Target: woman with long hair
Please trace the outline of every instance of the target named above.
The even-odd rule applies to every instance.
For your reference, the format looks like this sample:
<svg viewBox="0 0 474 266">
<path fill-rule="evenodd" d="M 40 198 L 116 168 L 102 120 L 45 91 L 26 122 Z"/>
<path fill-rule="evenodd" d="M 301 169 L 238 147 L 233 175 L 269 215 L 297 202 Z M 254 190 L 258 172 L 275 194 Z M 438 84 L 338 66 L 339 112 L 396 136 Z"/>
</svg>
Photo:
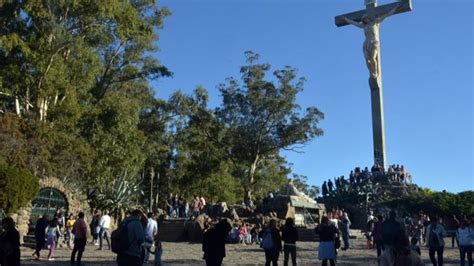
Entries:
<svg viewBox="0 0 474 266">
<path fill-rule="evenodd" d="M 285 224 L 284 228 L 282 230 L 282 239 L 284 242 L 283 250 L 284 252 L 284 266 L 288 266 L 289 257 L 291 254 L 292 266 L 296 266 L 296 242 L 298 239 L 298 232 L 295 227 L 294 224 L 294 219 L 292 218 L 287 218 Z"/>
<path fill-rule="evenodd" d="M 316 233 L 319 234 L 320 243 L 319 248 L 318 256 L 321 261 L 323 266 L 327 266 L 328 260 L 331 266 L 336 265 L 336 261 L 337 257 L 335 241 L 338 233 L 338 230 L 333 223 L 330 222 L 327 216 L 323 216 L 321 219 L 321 222 L 316 229 Z"/>
</svg>

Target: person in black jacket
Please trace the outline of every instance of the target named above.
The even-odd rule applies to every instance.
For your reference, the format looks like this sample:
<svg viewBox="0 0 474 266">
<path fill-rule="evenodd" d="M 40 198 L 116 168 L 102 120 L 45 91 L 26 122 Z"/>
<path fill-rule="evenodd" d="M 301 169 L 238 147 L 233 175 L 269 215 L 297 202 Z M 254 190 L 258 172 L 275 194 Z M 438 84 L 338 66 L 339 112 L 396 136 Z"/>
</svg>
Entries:
<svg viewBox="0 0 474 266">
<path fill-rule="evenodd" d="M 35 228 L 35 243 L 36 241 L 35 247 L 35 251 L 32 255 L 35 260 L 39 260 L 41 258 L 40 253 L 41 249 L 42 250 L 46 243 L 45 239 L 46 237 L 45 231 L 50 222 L 48 219 L 48 215 L 45 213 L 42 217 L 42 218 L 37 220 Z"/>
<path fill-rule="evenodd" d="M 206 261 L 206 265 L 211 266 L 220 266 L 225 256 L 225 245 L 226 239 L 231 229 L 231 227 L 229 223 L 226 219 L 222 219 L 216 226 L 210 229 L 204 234 L 203 238 L 202 249 L 204 253 L 203 259 Z"/>
<path fill-rule="evenodd" d="M 288 265 L 289 256 L 291 253 L 292 264 L 293 266 L 297 266 L 296 259 L 296 242 L 298 239 L 298 233 L 294 225 L 294 219 L 290 218 L 287 218 L 285 224 L 285 225 L 282 231 L 282 239 L 284 242 L 284 248 L 283 246 L 284 254 L 284 266 Z"/>
<path fill-rule="evenodd" d="M 265 266 L 270 266 L 270 262 L 274 266 L 276 266 L 278 262 L 279 254 L 282 250 L 281 238 L 279 229 L 277 227 L 276 220 L 271 220 L 267 228 L 261 231 L 259 235 L 262 239 L 261 245 L 265 252 L 265 257 L 266 259 Z M 268 239 L 271 239 L 270 245 Z"/>
<path fill-rule="evenodd" d="M 20 236 L 18 232 L 15 227 L 15 223 L 11 217 L 7 217 L 2 220 L 2 227 L 4 231 L 0 235 L 0 265 L 9 266 L 15 266 L 20 265 Z"/>
</svg>

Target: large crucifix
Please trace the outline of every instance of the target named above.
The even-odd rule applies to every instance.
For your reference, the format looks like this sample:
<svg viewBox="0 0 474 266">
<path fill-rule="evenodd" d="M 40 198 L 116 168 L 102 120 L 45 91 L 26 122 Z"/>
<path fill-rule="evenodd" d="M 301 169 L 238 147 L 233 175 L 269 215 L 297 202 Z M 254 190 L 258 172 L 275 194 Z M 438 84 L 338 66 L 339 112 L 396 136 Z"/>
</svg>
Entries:
<svg viewBox="0 0 474 266">
<path fill-rule="evenodd" d="M 338 27 L 344 26 L 350 24 L 363 29 L 366 38 L 363 45 L 363 50 L 367 67 L 370 73 L 369 84 L 371 91 L 372 119 L 373 134 L 374 156 L 375 163 L 385 168 L 386 162 L 385 140 L 384 131 L 384 120 L 383 103 L 382 84 L 380 51 L 379 28 L 382 21 L 386 18 L 394 14 L 412 11 L 411 0 L 403 0 L 393 3 L 377 6 L 377 0 L 365 0 L 366 9 L 338 16 L 335 17 L 335 22 Z"/>
</svg>

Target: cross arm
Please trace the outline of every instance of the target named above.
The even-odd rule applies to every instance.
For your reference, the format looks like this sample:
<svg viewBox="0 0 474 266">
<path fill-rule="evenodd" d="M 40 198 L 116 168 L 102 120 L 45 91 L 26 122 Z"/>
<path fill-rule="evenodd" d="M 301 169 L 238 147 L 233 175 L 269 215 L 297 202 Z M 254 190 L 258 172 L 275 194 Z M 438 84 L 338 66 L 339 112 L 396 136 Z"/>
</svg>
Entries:
<svg viewBox="0 0 474 266">
<path fill-rule="evenodd" d="M 411 0 L 402 0 L 401 2 L 397 2 L 379 6 L 372 9 L 372 14 L 376 16 L 378 15 L 390 13 L 389 12 L 394 9 L 397 8 L 394 12 L 394 14 L 397 14 L 411 11 L 412 9 Z M 357 22 L 361 22 L 362 17 L 371 12 L 365 9 L 341 15 L 335 17 L 335 23 L 337 27 L 345 26 L 349 24 L 344 18 L 345 17 L 353 21 Z"/>
</svg>

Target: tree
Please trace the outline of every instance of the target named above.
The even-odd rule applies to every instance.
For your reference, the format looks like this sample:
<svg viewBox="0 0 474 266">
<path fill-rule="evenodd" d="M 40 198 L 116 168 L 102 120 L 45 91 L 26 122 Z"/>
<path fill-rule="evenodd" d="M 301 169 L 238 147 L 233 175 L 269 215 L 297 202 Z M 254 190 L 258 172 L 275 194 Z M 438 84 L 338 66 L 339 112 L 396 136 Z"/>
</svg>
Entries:
<svg viewBox="0 0 474 266">
<path fill-rule="evenodd" d="M 229 148 L 228 152 L 233 161 L 243 163 L 245 167 L 245 181 L 243 182 L 246 200 L 252 199 L 252 194 L 258 181 L 257 171 L 261 163 L 267 159 L 277 155 L 282 150 L 296 150 L 312 139 L 324 133 L 318 126 L 319 121 L 325 117 L 316 107 L 307 107 L 304 114 L 300 113 L 300 107 L 296 102 L 296 95 L 303 90 L 304 78 L 296 79 L 296 70 L 289 67 L 272 72 L 277 82 L 265 80 L 265 75 L 270 69 L 270 64 L 257 64 L 258 54 L 251 52 L 246 52 L 247 61 L 248 65 L 241 67 L 243 86 L 239 85 L 238 81 L 232 78 L 225 84 L 218 85 L 223 98 L 223 103 L 215 112 L 217 120 L 226 129 L 223 141 Z"/>
<path fill-rule="evenodd" d="M 0 164 L 0 209 L 2 209 L 8 214 L 10 214 L 25 206 L 35 197 L 39 190 L 39 179 L 26 170 Z"/>
</svg>

